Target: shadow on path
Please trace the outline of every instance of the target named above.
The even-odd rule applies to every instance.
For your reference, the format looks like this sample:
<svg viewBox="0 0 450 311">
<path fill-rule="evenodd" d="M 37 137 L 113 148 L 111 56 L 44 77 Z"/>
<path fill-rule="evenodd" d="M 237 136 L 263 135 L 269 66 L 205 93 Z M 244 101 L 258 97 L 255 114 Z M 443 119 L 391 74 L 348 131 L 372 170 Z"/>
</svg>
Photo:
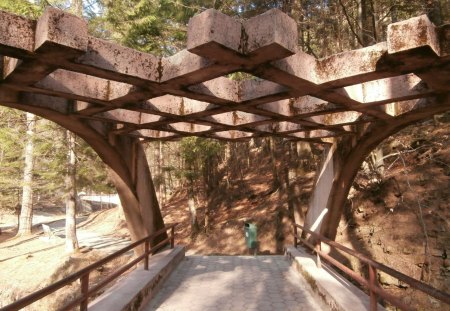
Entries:
<svg viewBox="0 0 450 311">
<path fill-rule="evenodd" d="M 321 306 L 315 300 L 309 291 L 309 285 L 291 268 L 286 256 L 187 256 L 170 276 L 154 299 L 143 310 L 147 311 L 154 310 L 278 310 L 322 310 Z"/>
</svg>

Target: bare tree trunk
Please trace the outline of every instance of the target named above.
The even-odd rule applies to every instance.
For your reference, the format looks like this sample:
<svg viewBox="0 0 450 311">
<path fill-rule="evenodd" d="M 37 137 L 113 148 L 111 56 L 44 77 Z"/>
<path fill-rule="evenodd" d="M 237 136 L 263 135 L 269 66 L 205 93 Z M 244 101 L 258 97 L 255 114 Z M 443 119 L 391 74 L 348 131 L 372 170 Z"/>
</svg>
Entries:
<svg viewBox="0 0 450 311">
<path fill-rule="evenodd" d="M 66 132 L 66 140 L 68 149 L 67 160 L 67 171 L 65 180 L 66 192 L 66 216 L 65 235 L 66 233 L 65 245 L 66 251 L 71 252 L 77 251 L 79 247 L 76 232 L 76 217 L 77 203 L 76 196 L 77 198 L 76 181 L 76 167 L 75 144 L 76 135 L 68 130 Z M 82 0 L 73 0 L 71 5 L 75 15 L 82 17 Z"/>
<path fill-rule="evenodd" d="M 298 224 L 302 224 L 304 220 L 304 215 L 300 201 L 301 191 L 300 186 L 298 182 L 299 171 L 299 167 L 301 164 L 300 155 L 297 149 L 301 143 L 296 143 L 290 146 L 289 150 L 290 156 L 289 166 L 285 167 L 287 168 L 286 180 L 288 192 L 288 207 L 290 215 L 292 221 Z"/>
<path fill-rule="evenodd" d="M 365 46 L 363 41 L 356 31 L 354 26 L 348 13 L 346 7 L 343 3 L 342 0 L 338 0 L 340 4 L 343 11 L 345 17 L 348 23 L 349 27 L 349 29 L 354 36 L 356 40 L 361 46 Z M 362 27 L 361 23 L 359 23 L 359 27 L 361 28 Z M 359 11 L 362 6 L 362 4 L 359 8 Z"/>
<path fill-rule="evenodd" d="M 66 224 L 65 228 L 66 238 L 66 251 L 71 252 L 78 250 L 78 242 L 76 232 L 76 198 L 77 194 L 76 185 L 76 167 L 75 144 L 75 136 L 76 135 L 67 130 L 68 157 L 67 166 L 67 173 L 65 182 L 66 184 Z"/>
<path fill-rule="evenodd" d="M 162 205 L 161 190 L 161 155 L 160 142 L 156 142 L 154 145 L 154 162 L 156 162 L 155 177 L 155 181 L 154 179 L 155 184 L 156 192 L 158 200 Z"/>
<path fill-rule="evenodd" d="M 230 187 L 230 180 L 232 179 L 231 172 L 232 170 L 230 161 L 231 155 L 231 143 L 229 142 L 227 142 L 225 146 L 224 158 L 223 162 L 227 163 L 226 168 L 226 173 L 225 177 L 226 183 L 226 189 L 228 190 Z"/>
<path fill-rule="evenodd" d="M 273 189 L 275 189 L 279 188 L 281 183 L 280 181 L 279 172 L 277 167 L 276 158 L 276 141 L 274 137 L 270 137 L 270 151 L 272 166 L 273 181 L 272 184 Z"/>
<path fill-rule="evenodd" d="M 207 202 L 205 210 L 204 225 L 204 229 L 205 233 L 209 233 L 210 221 L 210 212 L 212 205 L 213 201 L 213 197 L 212 195 L 214 191 L 218 186 L 219 182 L 218 177 L 218 158 L 217 154 L 212 156 L 208 156 L 205 161 L 203 168 L 204 172 L 204 178 L 206 189 Z"/>
<path fill-rule="evenodd" d="M 173 193 L 174 185 L 172 174 L 172 170 L 168 170 L 168 187 L 170 192 L 169 194 L 171 195 Z M 167 188 L 166 191 L 167 193 Z"/>
<path fill-rule="evenodd" d="M 30 113 L 26 113 L 27 128 L 26 135 L 27 139 L 25 149 L 25 162 L 23 184 L 22 201 L 20 214 L 19 227 L 17 235 L 20 236 L 31 234 L 32 226 L 32 182 L 34 162 L 33 161 L 33 153 L 34 145 L 33 141 L 35 132 L 35 127 L 36 119 L 35 115 Z"/>
<path fill-rule="evenodd" d="M 396 2 L 395 0 L 391 0 L 390 3 L 392 8 L 391 15 L 391 23 L 396 23 L 398 20 L 398 13 L 397 6 L 395 2 Z"/>
<path fill-rule="evenodd" d="M 193 181 L 191 179 L 187 182 L 189 183 L 188 188 L 188 207 L 190 212 L 191 218 L 191 236 L 193 236 L 198 233 L 199 229 L 199 226 L 197 218 L 196 207 L 195 202 L 193 185 Z"/>
<path fill-rule="evenodd" d="M 211 157 L 207 157 L 204 166 L 203 171 L 204 169 L 204 178 L 206 189 L 206 193 L 207 201 L 205 210 L 204 223 L 204 229 L 205 233 L 208 233 L 209 229 L 210 219 L 210 211 L 212 196 L 213 189 L 215 188 L 215 178 L 213 168 L 213 158 Z"/>
<path fill-rule="evenodd" d="M 159 144 L 159 157 L 158 161 L 159 187 L 159 198 L 160 206 L 162 206 L 165 200 L 165 195 L 166 191 L 164 173 L 163 169 L 164 165 L 163 145 L 162 141 L 160 141 Z"/>
<path fill-rule="evenodd" d="M 212 198 L 208 198 L 208 203 L 207 201 L 206 207 L 204 221 L 204 231 L 207 235 L 209 233 L 210 225 L 210 216 L 211 202 Z"/>
<path fill-rule="evenodd" d="M 367 24 L 367 9 L 366 0 L 361 0 L 359 4 L 358 11 L 358 17 L 359 31 L 360 31 L 359 35 L 362 41 L 362 45 L 364 46 L 368 46 L 368 40 L 367 31 L 368 33 Z"/>
</svg>

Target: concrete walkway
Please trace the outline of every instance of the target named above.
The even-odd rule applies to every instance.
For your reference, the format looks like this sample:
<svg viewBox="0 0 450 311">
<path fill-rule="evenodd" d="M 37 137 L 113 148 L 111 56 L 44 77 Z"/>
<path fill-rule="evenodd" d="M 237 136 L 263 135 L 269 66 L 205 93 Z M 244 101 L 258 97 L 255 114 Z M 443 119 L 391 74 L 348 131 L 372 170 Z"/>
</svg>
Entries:
<svg viewBox="0 0 450 311">
<path fill-rule="evenodd" d="M 164 284 L 161 290 L 144 310 L 148 311 L 153 310 L 181 310 L 185 311 L 194 310 L 299 310 L 325 310 L 322 304 L 316 301 L 309 291 L 309 287 L 305 280 L 291 267 L 286 256 L 187 256 Z"/>
<path fill-rule="evenodd" d="M 101 250 L 107 253 L 112 253 L 117 251 L 127 246 L 131 243 L 131 240 L 127 238 L 122 238 L 113 236 L 112 234 L 108 235 L 101 234 L 90 229 L 82 226 L 79 227 L 78 225 L 83 223 L 89 217 L 83 216 L 78 216 L 77 219 L 77 237 L 80 247 L 89 247 L 89 248 Z M 61 240 L 65 239 L 65 218 L 60 220 L 49 223 L 48 224 L 53 231 L 56 238 L 58 238 Z"/>
</svg>

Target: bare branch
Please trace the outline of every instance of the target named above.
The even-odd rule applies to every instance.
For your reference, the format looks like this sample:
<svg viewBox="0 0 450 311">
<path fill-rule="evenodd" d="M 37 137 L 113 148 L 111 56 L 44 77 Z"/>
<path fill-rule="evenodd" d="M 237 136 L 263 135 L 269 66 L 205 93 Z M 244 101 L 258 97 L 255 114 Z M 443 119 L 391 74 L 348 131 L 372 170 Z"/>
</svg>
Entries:
<svg viewBox="0 0 450 311">
<path fill-rule="evenodd" d="M 339 0 L 339 3 L 343 10 L 343 12 L 349 25 L 351 31 L 354 35 L 356 38 L 358 42 L 361 46 L 365 46 L 364 45 L 361 39 L 356 32 L 351 22 L 347 11 L 344 4 L 343 5 L 342 0 Z"/>
</svg>

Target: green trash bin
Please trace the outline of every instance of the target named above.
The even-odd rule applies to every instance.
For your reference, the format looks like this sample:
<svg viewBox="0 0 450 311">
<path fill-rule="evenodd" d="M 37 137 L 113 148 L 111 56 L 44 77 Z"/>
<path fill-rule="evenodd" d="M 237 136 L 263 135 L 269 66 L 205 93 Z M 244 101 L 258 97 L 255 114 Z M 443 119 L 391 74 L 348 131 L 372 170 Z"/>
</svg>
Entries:
<svg viewBox="0 0 450 311">
<path fill-rule="evenodd" d="M 255 224 L 249 223 L 245 223 L 244 228 L 245 232 L 245 236 L 246 244 L 249 249 L 256 249 L 257 247 L 257 227 Z"/>
</svg>

